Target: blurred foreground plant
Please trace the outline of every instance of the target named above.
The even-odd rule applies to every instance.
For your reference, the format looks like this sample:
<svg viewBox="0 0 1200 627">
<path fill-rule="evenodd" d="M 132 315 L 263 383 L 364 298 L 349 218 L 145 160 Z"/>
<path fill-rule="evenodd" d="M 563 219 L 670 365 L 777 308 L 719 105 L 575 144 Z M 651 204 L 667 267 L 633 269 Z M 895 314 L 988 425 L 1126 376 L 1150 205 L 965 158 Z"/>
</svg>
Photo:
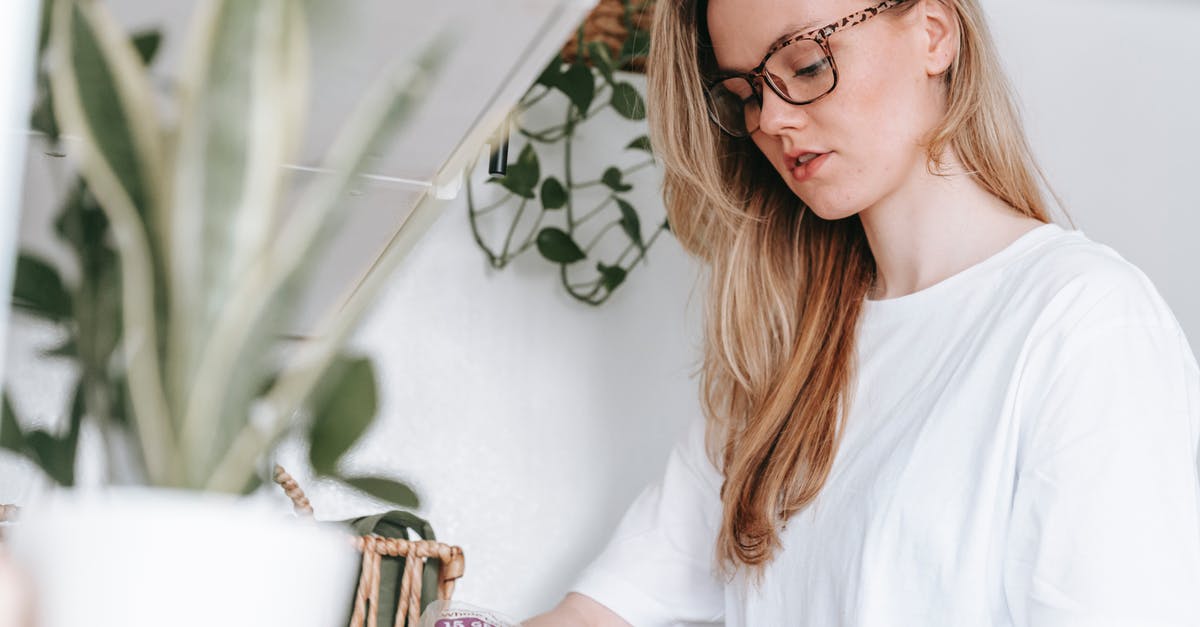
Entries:
<svg viewBox="0 0 1200 627">
<path fill-rule="evenodd" d="M 405 485 L 385 478 L 341 476 L 337 463 L 372 423 L 376 409 L 375 377 L 370 361 L 337 352 L 354 320 L 342 319 L 330 336 L 285 356 L 277 338 L 313 263 L 341 216 L 338 208 L 369 156 L 380 152 L 408 118 L 442 50 L 435 45 L 421 59 L 387 75 L 370 90 L 334 144 L 322 169 L 283 220 L 286 169 L 302 137 L 308 66 L 304 3 L 300 0 L 205 0 L 193 20 L 182 74 L 169 116 L 161 110 L 146 69 L 158 42 L 153 33 L 129 40 L 101 3 L 82 0 L 45 1 L 42 43 L 46 59 L 39 83 L 43 91 L 32 125 L 77 158 L 80 179 L 70 188 L 55 227 L 78 261 L 78 279 L 67 282 L 53 265 L 29 254 L 20 257 L 13 306 L 65 329 L 68 341 L 48 353 L 75 361 L 79 375 L 64 434 L 23 429 L 6 397 L 0 431 L 0 445 L 30 458 L 59 483 L 71 485 L 80 423 L 94 419 L 108 445 L 110 468 L 131 441 L 135 481 L 159 486 L 231 492 L 251 491 L 265 476 L 264 456 L 297 422 L 294 417 L 305 407 L 312 469 L 386 501 L 416 507 L 416 495 Z"/>
</svg>

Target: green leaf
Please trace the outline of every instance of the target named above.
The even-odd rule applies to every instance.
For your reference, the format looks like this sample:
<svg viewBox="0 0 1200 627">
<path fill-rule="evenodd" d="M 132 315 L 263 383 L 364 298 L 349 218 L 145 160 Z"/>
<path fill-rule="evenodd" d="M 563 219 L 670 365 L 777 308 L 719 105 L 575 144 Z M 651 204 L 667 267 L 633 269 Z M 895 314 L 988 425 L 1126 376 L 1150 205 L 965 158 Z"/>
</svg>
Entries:
<svg viewBox="0 0 1200 627">
<path fill-rule="evenodd" d="M 587 113 L 595 95 L 595 81 L 591 70 L 584 64 L 576 62 L 562 75 L 556 87 L 566 94 L 582 116 Z"/>
<path fill-rule="evenodd" d="M 602 263 L 597 263 L 597 269 L 601 275 L 601 281 L 605 288 L 610 292 L 623 283 L 627 275 L 627 271 L 619 266 L 608 266 Z"/>
<path fill-rule="evenodd" d="M 33 455 L 38 466 L 52 479 L 61 486 L 68 487 L 73 485 L 76 447 L 74 442 L 69 438 L 56 437 L 43 430 L 36 430 L 28 433 L 25 437 L 28 448 Z"/>
<path fill-rule="evenodd" d="M 602 175 L 601 182 L 615 192 L 627 192 L 634 188 L 632 186 L 623 182 L 623 174 L 620 169 L 613 167 L 608 167 Z"/>
<path fill-rule="evenodd" d="M 607 82 L 612 83 L 615 65 L 608 47 L 605 43 L 598 41 L 592 41 L 587 44 L 587 54 L 593 65 L 601 74 Z"/>
<path fill-rule="evenodd" d="M 639 29 L 633 29 L 628 34 L 623 44 L 620 55 L 621 61 L 623 65 L 636 58 L 647 56 L 649 54 L 650 42 L 650 36 L 647 31 Z"/>
<path fill-rule="evenodd" d="M 155 57 L 160 48 L 162 37 L 161 31 L 157 30 L 149 30 L 136 33 L 132 36 L 132 43 L 138 53 L 144 64 L 150 65 Z"/>
<path fill-rule="evenodd" d="M 59 357 L 73 359 L 79 357 L 79 349 L 75 337 L 71 336 L 61 344 L 46 350 L 41 351 L 41 355 L 45 357 Z"/>
<path fill-rule="evenodd" d="M 376 384 L 372 364 L 367 358 L 341 356 L 332 363 L 321 386 L 315 391 L 311 405 L 312 417 L 308 438 L 310 443 L 310 462 L 315 472 L 324 475 L 335 475 L 337 462 L 358 440 L 370 425 L 375 416 L 377 408 Z"/>
<path fill-rule="evenodd" d="M 0 448 L 6 449 L 17 454 L 26 454 L 26 442 L 7 393 L 5 393 L 0 401 L 2 405 L 2 415 L 0 415 Z"/>
<path fill-rule="evenodd" d="M 634 243 L 643 251 L 645 250 L 641 230 L 639 217 L 636 211 L 632 205 L 623 199 L 617 198 L 616 201 L 622 215 L 620 222 L 621 227 Z"/>
<path fill-rule="evenodd" d="M 563 60 L 561 54 L 557 54 L 544 69 L 537 79 L 536 83 L 548 87 L 554 88 L 559 86 L 563 74 L 561 68 L 563 64 Z"/>
<path fill-rule="evenodd" d="M 546 259 L 556 263 L 569 264 L 583 259 L 587 256 L 569 234 L 555 227 L 545 227 L 537 235 L 536 244 L 539 251 Z"/>
<path fill-rule="evenodd" d="M 38 52 L 39 56 L 44 52 L 49 41 L 54 4 L 57 0 L 41 0 L 41 6 L 39 23 Z"/>
<path fill-rule="evenodd" d="M 71 297 L 56 269 L 44 260 L 27 253 L 21 253 L 18 257 L 14 281 L 13 306 L 47 320 L 58 322 L 70 317 L 72 310 Z"/>
<path fill-rule="evenodd" d="M 415 508 L 420 507 L 419 498 L 410 487 L 394 480 L 377 477 L 341 477 L 340 480 L 352 487 L 375 498 L 395 504 L 402 507 Z"/>
<path fill-rule="evenodd" d="M 645 135 L 643 135 L 631 141 L 625 148 L 627 150 L 632 149 L 641 150 L 653 154 L 649 137 Z"/>
<path fill-rule="evenodd" d="M 158 103 L 146 71 L 127 35 L 107 10 L 105 3 L 56 1 L 49 51 L 55 56 L 50 71 L 56 117 L 64 133 L 80 138 L 80 171 L 108 217 L 121 258 L 122 324 L 130 341 L 124 345 L 123 361 L 129 378 L 136 425 L 150 482 L 178 482 L 176 444 L 170 433 L 170 412 L 161 378 L 160 355 L 160 313 L 165 297 L 162 287 L 163 238 L 161 196 L 168 177 L 163 176 L 165 134 L 159 125 Z"/>
<path fill-rule="evenodd" d="M 52 71 L 55 114 L 64 131 L 80 135 L 92 148 L 82 171 L 94 189 L 104 189 L 101 205 L 130 203 L 148 222 L 153 213 L 162 152 L 156 105 L 148 77 L 135 49 L 102 4 L 60 0 L 56 5 L 56 18 L 51 42 L 61 56 Z"/>
<path fill-rule="evenodd" d="M 505 176 L 500 180 L 501 185 L 516 195 L 529 199 L 536 198 L 535 189 L 540 176 L 540 164 L 535 150 L 532 144 L 527 144 L 520 153 L 516 162 L 509 164 Z"/>
<path fill-rule="evenodd" d="M 611 103 L 614 109 L 622 116 L 631 120 L 641 120 L 646 117 L 645 104 L 640 92 L 631 84 L 627 82 L 621 82 L 613 85 Z"/>
<path fill-rule="evenodd" d="M 178 89 L 180 116 L 174 160 L 174 184 L 168 228 L 172 245 L 170 318 L 169 389 L 180 405 L 190 392 L 218 322 L 238 285 L 262 265 L 266 252 L 276 240 L 284 181 L 279 166 L 292 161 L 301 129 L 307 67 L 296 3 L 273 0 L 220 0 L 199 4 L 200 15 L 193 21 Z M 182 440 L 204 444 L 209 450 L 190 460 L 194 476 L 205 473 L 199 467 L 228 446 L 253 400 L 252 393 L 266 373 L 263 358 L 272 335 L 268 332 L 249 336 L 243 346 L 246 355 L 224 371 L 227 382 L 221 384 L 220 403 L 203 401 L 214 412 L 202 420 L 190 399 Z M 268 327 L 275 321 L 270 312 L 262 323 Z"/>
<path fill-rule="evenodd" d="M 559 209 L 565 206 L 568 198 L 568 192 L 560 181 L 554 177 L 547 177 L 543 183 L 541 189 L 541 200 L 544 208 L 548 210 L 554 210 Z"/>
</svg>

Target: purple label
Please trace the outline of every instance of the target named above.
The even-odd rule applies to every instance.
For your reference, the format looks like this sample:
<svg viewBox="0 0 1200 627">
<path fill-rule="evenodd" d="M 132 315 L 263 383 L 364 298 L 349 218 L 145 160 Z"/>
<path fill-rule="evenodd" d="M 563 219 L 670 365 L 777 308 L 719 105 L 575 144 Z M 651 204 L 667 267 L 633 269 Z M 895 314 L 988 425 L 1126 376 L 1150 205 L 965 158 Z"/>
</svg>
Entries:
<svg viewBox="0 0 1200 627">
<path fill-rule="evenodd" d="M 472 616 L 464 616 L 464 617 L 449 619 L 440 619 L 436 621 L 434 627 L 499 627 L 480 617 Z"/>
</svg>

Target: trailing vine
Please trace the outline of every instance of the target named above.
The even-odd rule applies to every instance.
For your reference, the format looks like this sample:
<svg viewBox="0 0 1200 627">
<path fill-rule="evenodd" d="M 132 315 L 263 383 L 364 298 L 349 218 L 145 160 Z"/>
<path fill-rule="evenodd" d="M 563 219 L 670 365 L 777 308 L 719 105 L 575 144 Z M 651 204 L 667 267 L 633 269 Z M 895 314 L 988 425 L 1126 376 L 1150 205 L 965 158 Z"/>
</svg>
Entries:
<svg viewBox="0 0 1200 627">
<path fill-rule="evenodd" d="M 615 59 L 609 47 L 600 41 L 583 42 L 582 29 L 574 62 L 567 62 L 558 54 L 522 98 L 510 118 L 514 141 L 519 137 L 525 143 L 503 176 L 492 176 L 483 183 L 500 196 L 482 204 L 469 175 L 466 182 L 467 204 L 473 236 L 492 267 L 502 269 L 525 252 L 536 249 L 542 258 L 558 266 L 561 285 L 576 300 L 593 305 L 603 304 L 646 256 L 648 250 L 669 227 L 665 219 L 647 231 L 629 195 L 635 186 L 628 177 L 656 164 L 645 129 L 645 105 L 642 93 L 617 70 L 646 55 L 649 34 L 632 26 Z M 600 174 L 580 179 L 574 158 L 580 146 L 579 128 L 609 108 L 636 127 L 637 136 L 625 145 L 625 154 L 643 155 L 629 166 L 607 165 Z M 562 122 L 535 129 L 532 110 L 554 94 L 566 99 Z M 544 173 L 539 152 L 561 151 L 562 167 L 559 175 Z M 500 243 L 486 242 L 482 221 L 507 220 Z"/>
</svg>

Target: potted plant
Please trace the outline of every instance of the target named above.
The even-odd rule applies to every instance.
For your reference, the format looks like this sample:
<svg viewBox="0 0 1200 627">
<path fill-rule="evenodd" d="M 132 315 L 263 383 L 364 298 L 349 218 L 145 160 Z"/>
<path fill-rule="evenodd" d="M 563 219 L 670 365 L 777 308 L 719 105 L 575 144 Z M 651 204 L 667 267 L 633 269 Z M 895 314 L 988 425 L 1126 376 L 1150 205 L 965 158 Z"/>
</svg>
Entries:
<svg viewBox="0 0 1200 627">
<path fill-rule="evenodd" d="M 338 461 L 370 424 L 375 412 L 375 379 L 370 361 L 338 352 L 364 305 L 362 297 L 317 340 L 284 357 L 278 334 L 316 255 L 339 218 L 337 208 L 367 161 L 403 125 L 438 57 L 439 48 L 385 76 L 365 98 L 331 150 L 322 176 L 312 180 L 284 221 L 281 210 L 290 185 L 285 169 L 302 133 L 308 65 L 304 3 L 299 0 L 209 0 L 201 3 L 191 25 L 186 58 L 169 113 L 164 113 L 145 70 L 157 39 L 127 37 L 99 1 L 45 1 L 42 44 L 47 61 L 42 83 L 50 88 L 33 116 L 36 125 L 77 163 L 79 178 L 66 196 L 57 229 L 79 260 L 78 280 L 66 281 L 52 264 L 25 255 L 19 260 L 14 306 L 63 327 L 69 341 L 49 352 L 75 362 L 78 378 L 64 433 L 25 429 L 5 399 L 0 445 L 28 457 L 64 486 L 72 484 L 80 426 L 92 420 L 106 444 L 109 482 L 138 487 L 56 492 L 28 509 L 10 535 L 14 553 L 26 562 L 38 588 L 45 626 L 85 624 L 334 625 L 341 618 L 354 583 L 355 556 L 344 533 L 296 522 L 239 498 L 269 477 L 269 452 L 285 433 L 304 430 L 314 470 L 384 500 L 415 507 L 417 497 L 405 484 L 387 478 L 343 476 Z"/>
</svg>

